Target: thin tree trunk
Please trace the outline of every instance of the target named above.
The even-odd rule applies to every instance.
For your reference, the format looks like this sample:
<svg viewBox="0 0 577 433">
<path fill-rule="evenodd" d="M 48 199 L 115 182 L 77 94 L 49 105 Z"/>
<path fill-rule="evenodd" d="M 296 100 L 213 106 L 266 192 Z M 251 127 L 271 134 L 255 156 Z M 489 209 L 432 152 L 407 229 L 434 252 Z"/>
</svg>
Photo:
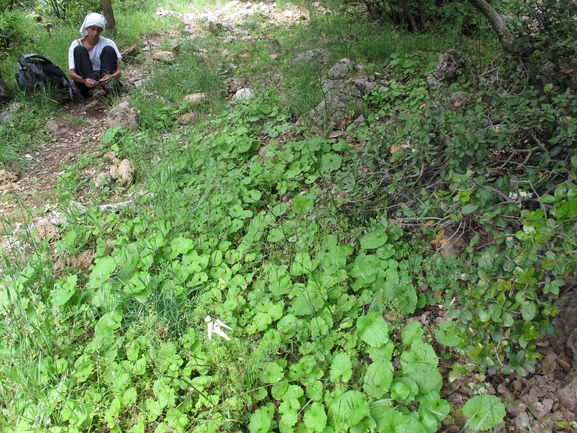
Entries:
<svg viewBox="0 0 577 433">
<path fill-rule="evenodd" d="M 469 2 L 487 18 L 493 28 L 497 33 L 505 50 L 511 54 L 515 53 L 515 37 L 508 28 L 502 15 L 497 12 L 486 0 L 469 0 Z"/>
<path fill-rule="evenodd" d="M 0 105 L 1 105 L 10 101 L 13 97 L 13 93 L 2 78 L 1 71 L 0 73 Z"/>
<path fill-rule="evenodd" d="M 416 24 L 415 20 L 412 14 L 408 8 L 406 4 L 405 0 L 400 0 L 400 3 L 402 8 L 405 14 L 406 19 L 407 18 L 414 33 L 418 33 L 418 28 Z"/>
<path fill-rule="evenodd" d="M 112 6 L 111 1 L 112 0 L 101 0 L 101 6 L 103 10 L 103 13 L 107 21 L 106 30 L 110 32 L 111 33 L 115 33 L 116 31 L 116 24 Z"/>
</svg>

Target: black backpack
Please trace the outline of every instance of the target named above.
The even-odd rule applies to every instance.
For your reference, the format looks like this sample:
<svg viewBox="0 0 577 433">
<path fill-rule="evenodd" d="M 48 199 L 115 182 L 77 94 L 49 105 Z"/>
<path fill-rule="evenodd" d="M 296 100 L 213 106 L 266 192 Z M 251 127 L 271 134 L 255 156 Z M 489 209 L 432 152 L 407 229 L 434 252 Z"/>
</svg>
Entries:
<svg viewBox="0 0 577 433">
<path fill-rule="evenodd" d="M 18 62 L 19 71 L 16 74 L 16 80 L 20 88 L 30 95 L 39 92 L 54 91 L 60 103 L 73 100 L 73 93 L 71 85 L 66 75 L 60 68 L 47 58 L 39 54 L 25 54 Z"/>
</svg>

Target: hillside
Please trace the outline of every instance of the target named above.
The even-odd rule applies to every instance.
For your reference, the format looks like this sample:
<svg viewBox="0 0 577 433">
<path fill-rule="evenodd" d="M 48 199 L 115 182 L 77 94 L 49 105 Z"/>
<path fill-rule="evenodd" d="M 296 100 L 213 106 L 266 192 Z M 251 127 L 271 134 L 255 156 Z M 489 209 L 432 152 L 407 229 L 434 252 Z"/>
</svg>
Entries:
<svg viewBox="0 0 577 433">
<path fill-rule="evenodd" d="M 369 19 L 363 5 L 297 7 L 289 4 L 231 2 L 199 11 L 159 8 L 153 13 L 155 32 L 123 40 L 123 92 L 110 100 L 56 106 L 47 96 L 22 97 L 2 111 L 1 135 L 12 144 L 27 143 L 12 153 L 4 149 L 1 205 L 0 350 L 0 423 L 3 432 L 213 432 L 217 431 L 296 432 L 577 431 L 573 339 L 576 194 L 572 129 L 576 112 L 573 84 L 528 85 L 488 31 L 470 38 L 404 34 Z M 442 54 L 459 66 L 448 80 L 436 67 Z M 60 41 L 72 33 L 62 27 L 53 37 Z"/>
</svg>

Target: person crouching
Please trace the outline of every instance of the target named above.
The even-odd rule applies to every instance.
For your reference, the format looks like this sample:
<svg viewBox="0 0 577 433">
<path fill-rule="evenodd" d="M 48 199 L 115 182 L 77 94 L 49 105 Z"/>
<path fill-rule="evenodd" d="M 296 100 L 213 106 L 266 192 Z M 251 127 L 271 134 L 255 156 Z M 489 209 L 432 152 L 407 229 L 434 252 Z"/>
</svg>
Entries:
<svg viewBox="0 0 577 433">
<path fill-rule="evenodd" d="M 68 54 L 69 71 L 71 79 L 84 98 L 101 98 L 107 96 L 113 81 L 119 79 L 121 75 L 120 65 L 121 55 L 114 41 L 100 35 L 105 30 L 106 22 L 105 17 L 98 13 L 88 13 L 85 18 L 79 31 L 83 38 L 72 41 Z"/>
</svg>

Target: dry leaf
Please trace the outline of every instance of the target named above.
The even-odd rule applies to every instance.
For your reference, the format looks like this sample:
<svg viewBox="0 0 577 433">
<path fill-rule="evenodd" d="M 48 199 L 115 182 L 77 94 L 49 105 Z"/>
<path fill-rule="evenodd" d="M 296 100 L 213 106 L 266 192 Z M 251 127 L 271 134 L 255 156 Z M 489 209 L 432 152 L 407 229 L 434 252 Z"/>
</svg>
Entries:
<svg viewBox="0 0 577 433">
<path fill-rule="evenodd" d="M 436 238 L 429 243 L 436 247 L 439 247 L 445 244 L 447 241 L 444 237 L 445 232 L 444 230 L 440 230 L 437 234 Z"/>
</svg>

